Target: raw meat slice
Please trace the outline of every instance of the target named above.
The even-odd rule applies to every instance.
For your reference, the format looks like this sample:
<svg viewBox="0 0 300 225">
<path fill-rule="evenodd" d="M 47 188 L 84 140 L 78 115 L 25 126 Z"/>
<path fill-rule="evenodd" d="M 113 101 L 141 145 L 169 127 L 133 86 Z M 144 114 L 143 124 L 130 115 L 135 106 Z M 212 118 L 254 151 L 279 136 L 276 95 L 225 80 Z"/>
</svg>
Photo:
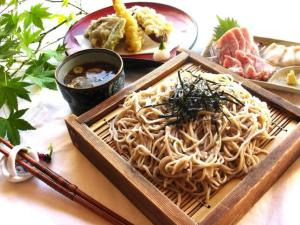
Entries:
<svg viewBox="0 0 300 225">
<path fill-rule="evenodd" d="M 250 35 L 248 30 L 246 29 L 248 28 L 240 28 L 241 31 L 246 41 L 246 50 L 245 50 L 248 54 L 248 52 L 253 54 L 255 55 L 259 55 L 258 47 L 257 46 L 254 41 L 252 36 Z"/>
<path fill-rule="evenodd" d="M 241 62 L 235 58 L 231 57 L 232 56 L 225 55 L 225 60 L 224 58 L 223 66 L 229 69 L 233 72 L 240 74 L 242 77 L 243 75 L 243 68 Z"/>
<path fill-rule="evenodd" d="M 237 52 L 236 50 L 236 56 L 237 58 L 241 63 L 244 69 L 244 76 L 247 78 L 262 80 L 266 80 L 267 79 L 272 75 L 276 68 L 266 62 L 265 60 L 258 56 L 238 50 Z"/>
<path fill-rule="evenodd" d="M 222 65 L 225 58 L 225 56 L 234 56 L 230 53 L 232 53 L 230 49 L 231 48 L 222 48 L 224 49 L 220 49 L 219 52 L 219 64 L 220 64 Z"/>
<path fill-rule="evenodd" d="M 222 66 L 224 59 L 225 55 L 229 55 L 230 56 L 235 57 L 235 51 L 239 49 L 239 45 L 238 41 L 235 36 L 234 33 L 229 30 L 217 41 L 216 46 L 219 51 L 220 55 L 219 56 L 219 62 Z"/>
<path fill-rule="evenodd" d="M 245 78 L 258 80 L 258 78 L 259 80 L 258 75 L 254 66 L 250 64 L 246 64 L 248 65 L 245 65 L 244 70 L 244 76 Z"/>
<path fill-rule="evenodd" d="M 254 61 L 250 58 L 248 57 L 244 51 L 237 50 L 236 53 L 236 58 L 241 62 L 243 69 L 243 76 L 246 78 L 253 79 L 255 78 L 256 80 L 256 70 L 254 66 Z"/>
<path fill-rule="evenodd" d="M 219 64 L 227 68 L 233 72 L 237 73 L 246 78 L 260 80 L 266 80 L 272 75 L 276 68 L 266 62 L 268 61 L 261 58 L 259 54 L 258 48 L 253 39 L 246 28 L 236 28 L 231 29 L 224 34 L 216 43 L 213 47 L 216 51 L 216 56 L 219 60 Z M 277 48 L 274 46 L 270 46 L 270 53 L 273 48 Z M 300 48 L 299 50 L 299 61 L 300 59 Z"/>
<path fill-rule="evenodd" d="M 243 67 L 244 67 L 249 64 L 253 64 L 254 63 L 253 60 L 250 60 L 252 59 L 248 57 L 246 52 L 238 50 L 236 52 L 236 59 L 240 61 Z"/>
<path fill-rule="evenodd" d="M 242 67 L 242 65 L 240 61 L 235 58 L 234 58 L 230 56 L 226 55 L 223 63 L 223 66 L 227 68 L 232 67 L 237 67 L 235 66 Z"/>
<path fill-rule="evenodd" d="M 246 41 L 240 28 L 236 27 L 237 28 L 232 28 L 231 30 L 234 34 L 239 44 L 239 50 L 245 51 L 246 49 Z"/>
<path fill-rule="evenodd" d="M 258 49 L 251 36 L 246 28 L 240 28 L 236 27 L 231 29 L 224 34 L 222 36 L 217 42 L 216 45 L 216 49 L 218 49 L 219 55 L 219 62 L 222 66 L 225 56 L 226 55 L 228 55 L 235 58 L 235 54 L 236 50 L 241 50 L 247 52 L 245 53 L 250 53 L 258 55 Z"/>
<path fill-rule="evenodd" d="M 266 81 L 273 75 L 265 71 L 262 71 L 258 73 L 259 80 Z"/>
<path fill-rule="evenodd" d="M 247 54 L 248 57 L 252 60 L 253 60 L 254 64 L 253 64 L 256 69 L 256 71 L 261 72 L 261 71 L 265 71 L 266 73 L 271 75 L 275 70 L 276 68 L 268 63 L 262 58 L 252 54 Z"/>
</svg>

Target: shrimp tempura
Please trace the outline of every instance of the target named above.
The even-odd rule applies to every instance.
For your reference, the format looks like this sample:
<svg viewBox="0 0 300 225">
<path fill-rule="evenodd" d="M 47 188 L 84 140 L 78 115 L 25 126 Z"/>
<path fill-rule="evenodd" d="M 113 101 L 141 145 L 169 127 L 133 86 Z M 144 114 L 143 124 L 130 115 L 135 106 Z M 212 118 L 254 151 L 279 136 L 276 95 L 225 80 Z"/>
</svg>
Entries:
<svg viewBox="0 0 300 225">
<path fill-rule="evenodd" d="M 129 51 L 133 52 L 137 52 L 141 50 L 142 46 L 143 37 L 140 31 L 140 29 L 135 18 L 128 11 L 125 6 L 121 1 L 122 0 L 113 0 L 113 6 L 117 16 L 124 18 L 126 21 L 125 30 L 125 34 L 126 40 L 125 42 L 127 47 Z"/>
</svg>

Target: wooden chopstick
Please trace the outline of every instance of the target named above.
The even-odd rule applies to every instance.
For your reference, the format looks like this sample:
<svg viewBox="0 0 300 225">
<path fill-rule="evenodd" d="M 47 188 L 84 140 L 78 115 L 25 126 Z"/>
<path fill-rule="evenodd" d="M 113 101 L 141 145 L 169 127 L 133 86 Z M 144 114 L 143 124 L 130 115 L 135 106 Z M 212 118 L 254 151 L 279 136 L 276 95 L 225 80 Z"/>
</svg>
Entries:
<svg viewBox="0 0 300 225">
<path fill-rule="evenodd" d="M 60 193 L 72 200 L 82 205 L 96 213 L 98 215 L 103 217 L 109 221 L 113 224 L 118 225 L 132 225 L 132 223 L 106 207 L 82 191 L 76 186 L 47 167 L 39 163 L 33 159 L 27 154 L 23 151 L 19 151 L 19 156 L 21 157 L 17 157 L 16 160 L 19 164 L 27 170 L 34 176 L 41 180 L 48 185 Z M 4 139 L 0 137 L 0 141 L 4 144 L 9 148 L 13 148 L 13 145 Z M 0 152 L 4 154 L 7 158 L 9 156 L 9 152 L 0 146 Z M 22 158 L 28 161 L 28 163 L 22 160 Z"/>
</svg>

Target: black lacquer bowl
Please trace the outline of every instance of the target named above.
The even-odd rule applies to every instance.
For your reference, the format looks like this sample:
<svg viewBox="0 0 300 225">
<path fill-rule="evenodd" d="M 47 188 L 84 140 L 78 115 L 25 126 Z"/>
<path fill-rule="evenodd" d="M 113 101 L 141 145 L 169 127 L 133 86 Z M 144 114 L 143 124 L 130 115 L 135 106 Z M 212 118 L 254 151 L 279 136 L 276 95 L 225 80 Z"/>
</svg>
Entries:
<svg viewBox="0 0 300 225">
<path fill-rule="evenodd" d="M 123 88 L 125 83 L 125 74 L 123 68 L 123 61 L 119 54 L 113 51 L 106 49 L 86 49 L 88 50 L 83 50 L 66 57 L 61 64 L 57 67 L 55 75 L 56 80 L 58 84 L 60 90 L 64 98 L 68 103 L 71 109 L 74 114 L 79 115 L 90 109 L 96 105 L 114 94 Z M 96 62 L 109 64 L 115 67 L 117 70 L 116 74 L 111 79 L 106 81 L 105 83 L 98 86 L 87 88 L 75 88 L 67 86 L 64 82 L 64 79 L 68 72 L 76 66 L 81 65 L 88 63 L 96 63 Z"/>
</svg>

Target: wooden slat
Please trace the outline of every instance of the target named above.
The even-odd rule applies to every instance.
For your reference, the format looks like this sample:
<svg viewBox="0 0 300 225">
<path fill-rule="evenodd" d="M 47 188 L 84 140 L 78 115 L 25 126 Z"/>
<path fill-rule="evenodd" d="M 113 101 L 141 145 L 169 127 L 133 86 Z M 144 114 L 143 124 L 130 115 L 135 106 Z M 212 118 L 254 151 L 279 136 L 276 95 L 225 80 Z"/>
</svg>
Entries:
<svg viewBox="0 0 300 225">
<path fill-rule="evenodd" d="M 102 126 L 106 124 L 111 120 L 121 111 L 123 110 L 120 108 L 117 109 L 111 112 L 102 119 L 96 122 L 89 127 L 94 131 L 95 131 L 101 127 Z"/>
<path fill-rule="evenodd" d="M 278 39 L 269 38 L 265 37 L 258 36 L 254 36 L 254 41 L 257 42 L 258 42 L 264 45 L 264 46 L 269 45 L 273 43 L 282 44 L 282 45 L 291 46 L 295 45 L 299 46 L 300 44 L 300 43 L 294 42 Z"/>
</svg>

